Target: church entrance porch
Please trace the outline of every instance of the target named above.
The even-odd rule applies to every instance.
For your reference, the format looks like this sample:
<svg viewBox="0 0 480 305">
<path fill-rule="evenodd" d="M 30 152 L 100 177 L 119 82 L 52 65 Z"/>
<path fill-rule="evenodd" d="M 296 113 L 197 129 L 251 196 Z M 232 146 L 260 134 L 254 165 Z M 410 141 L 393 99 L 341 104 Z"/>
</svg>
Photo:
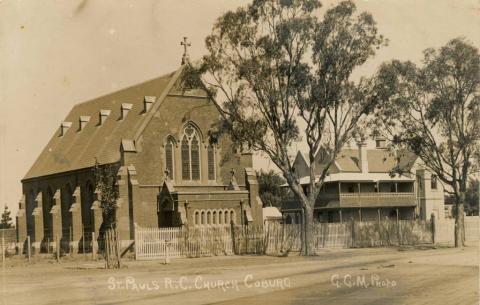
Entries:
<svg viewBox="0 0 480 305">
<path fill-rule="evenodd" d="M 179 214 L 177 204 L 170 198 L 164 198 L 158 205 L 158 209 L 157 213 L 158 217 L 158 227 L 162 228 L 173 227 L 178 227 L 182 225 L 181 218 Z"/>
</svg>

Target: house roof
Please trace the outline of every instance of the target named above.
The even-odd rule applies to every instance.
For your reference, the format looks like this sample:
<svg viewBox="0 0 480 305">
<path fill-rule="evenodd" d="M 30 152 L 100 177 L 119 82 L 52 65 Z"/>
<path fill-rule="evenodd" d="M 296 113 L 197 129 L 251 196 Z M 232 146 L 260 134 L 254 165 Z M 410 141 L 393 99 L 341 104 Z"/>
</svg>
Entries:
<svg viewBox="0 0 480 305">
<path fill-rule="evenodd" d="M 413 165 L 417 157 L 414 153 L 404 150 L 400 150 L 393 152 L 383 149 L 368 149 L 367 151 L 368 173 L 388 173 L 397 167 L 407 172 Z M 336 163 L 340 172 L 361 172 L 359 165 L 358 150 L 354 149 L 342 149 L 336 160 Z"/>
<path fill-rule="evenodd" d="M 367 149 L 368 173 L 389 173 L 397 168 L 403 171 L 409 171 L 414 164 L 418 157 L 412 152 L 405 150 L 389 151 L 385 149 Z M 361 171 L 359 164 L 359 154 L 357 149 L 346 148 L 341 150 L 336 159 L 334 165 L 340 173 L 360 173 Z M 299 162 L 299 158 L 304 157 L 304 154 L 298 153 L 296 158 L 296 162 Z M 317 167 L 321 168 L 323 164 L 318 164 Z"/>
<path fill-rule="evenodd" d="M 67 116 L 64 121 L 73 123 L 62 137 L 58 129 L 25 176 L 24 180 L 58 173 L 86 168 L 94 166 L 96 159 L 100 164 L 113 163 L 120 161 L 120 147 L 123 139 L 135 139 L 138 132 L 142 130 L 155 111 L 177 79 L 182 67 L 179 70 L 89 101 L 75 105 Z M 157 97 L 156 101 L 148 112 L 144 112 L 144 100 L 147 95 L 150 101 L 152 96 Z M 103 124 L 99 124 L 100 110 L 112 110 Z M 131 108 L 125 118 L 121 119 L 121 107 L 125 103 L 131 104 Z M 90 116 L 90 120 L 80 131 L 80 118 Z"/>
</svg>

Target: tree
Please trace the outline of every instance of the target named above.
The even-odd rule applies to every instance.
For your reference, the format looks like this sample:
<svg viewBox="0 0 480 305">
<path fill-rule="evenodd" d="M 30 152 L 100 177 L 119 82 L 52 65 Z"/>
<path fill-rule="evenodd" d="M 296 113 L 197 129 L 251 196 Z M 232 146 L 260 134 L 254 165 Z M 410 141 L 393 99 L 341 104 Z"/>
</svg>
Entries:
<svg viewBox="0 0 480 305">
<path fill-rule="evenodd" d="M 259 194 L 264 206 L 265 207 L 272 206 L 276 207 L 280 207 L 282 199 L 286 194 L 282 186 L 286 181 L 277 173 L 271 170 L 267 172 L 261 171 L 257 176 L 259 187 Z"/>
<path fill-rule="evenodd" d="M 372 111 L 378 100 L 373 92 L 373 80 L 364 78 L 355 82 L 351 78 L 353 70 L 367 61 L 385 41 L 377 32 L 376 24 L 369 13 L 356 14 L 356 5 L 351 1 L 345 1 L 326 11 L 322 21 L 314 17 L 321 5 L 317 0 L 254 0 L 252 4 L 226 13 L 218 19 L 211 34 L 206 39 L 207 54 L 197 66 L 187 67 L 183 80 L 188 87 L 205 89 L 221 114 L 222 120 L 220 131 L 228 133 L 236 145 L 256 151 L 261 151 L 278 167 L 290 188 L 300 202 L 305 215 L 304 222 L 303 250 L 306 255 L 314 254 L 313 241 L 313 212 L 316 198 L 329 168 L 344 144 L 351 139 L 353 133 L 366 114 Z M 310 162 L 310 192 L 306 195 L 295 177 L 293 166 L 294 155 L 290 154 L 290 147 L 301 140 L 307 143 Z M 316 180 L 314 157 L 321 148 L 328 152 L 322 172 Z"/>
<path fill-rule="evenodd" d="M 395 60 L 385 64 L 379 69 L 377 87 L 385 102 L 380 108 L 376 122 L 381 133 L 391 139 L 395 145 L 406 148 L 418 155 L 426 166 L 446 185 L 446 191 L 454 196 L 456 208 L 455 247 L 462 246 L 464 239 L 464 206 L 468 179 L 471 174 L 478 172 L 480 149 L 480 59 L 478 49 L 463 39 L 456 38 L 437 50 L 429 49 L 424 51 L 423 65 L 418 67 L 412 62 L 402 62 Z"/>
<path fill-rule="evenodd" d="M 115 227 L 115 223 L 116 201 L 117 200 L 119 191 L 118 190 L 117 178 L 118 166 L 114 164 L 109 164 L 101 165 L 96 162 L 94 169 L 95 185 L 100 197 L 99 199 L 102 210 L 103 222 L 103 228 L 111 228 Z"/>
<path fill-rule="evenodd" d="M 5 205 L 4 210 L 1 216 L 0 227 L 0 229 L 6 229 L 13 228 L 12 219 L 10 215 L 11 215 L 11 211 L 9 210 L 7 205 Z"/>
</svg>

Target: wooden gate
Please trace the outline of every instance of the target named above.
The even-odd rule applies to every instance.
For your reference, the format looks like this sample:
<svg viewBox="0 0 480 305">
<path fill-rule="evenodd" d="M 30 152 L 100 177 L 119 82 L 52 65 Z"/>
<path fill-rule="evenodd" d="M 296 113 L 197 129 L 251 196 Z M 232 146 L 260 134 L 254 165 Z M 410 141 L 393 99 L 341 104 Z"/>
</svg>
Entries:
<svg viewBox="0 0 480 305">
<path fill-rule="evenodd" d="M 171 227 L 169 228 L 143 228 L 136 225 L 135 228 L 135 256 L 137 260 L 147 260 L 181 257 L 183 253 L 182 249 L 184 237 L 184 233 L 182 228 Z"/>
</svg>

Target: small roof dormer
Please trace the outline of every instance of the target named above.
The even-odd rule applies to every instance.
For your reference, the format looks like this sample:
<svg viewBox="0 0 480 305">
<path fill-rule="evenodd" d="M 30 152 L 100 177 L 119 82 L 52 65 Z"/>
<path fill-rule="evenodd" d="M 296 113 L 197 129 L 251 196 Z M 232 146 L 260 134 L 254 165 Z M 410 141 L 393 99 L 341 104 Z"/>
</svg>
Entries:
<svg viewBox="0 0 480 305">
<path fill-rule="evenodd" d="M 70 127 L 71 127 L 72 123 L 70 122 L 62 122 L 60 128 L 60 137 L 64 136 Z"/>
<path fill-rule="evenodd" d="M 156 99 L 156 97 L 154 96 L 145 96 L 144 99 L 144 113 L 148 112 L 150 110 Z"/>
<path fill-rule="evenodd" d="M 101 111 L 100 109 L 99 116 L 99 126 L 103 125 L 106 120 L 110 114 L 111 112 L 111 110 L 102 109 Z"/>
<path fill-rule="evenodd" d="M 380 136 L 376 136 L 378 137 L 375 137 L 375 144 L 377 149 L 385 149 L 386 147 L 386 138 Z"/>
<path fill-rule="evenodd" d="M 133 105 L 129 103 L 122 103 L 121 106 L 121 120 L 125 119 L 129 111 L 132 109 Z"/>
<path fill-rule="evenodd" d="M 86 125 L 89 121 L 91 117 L 89 116 L 80 116 L 79 119 L 79 131 L 83 130 L 84 129 Z"/>
</svg>

